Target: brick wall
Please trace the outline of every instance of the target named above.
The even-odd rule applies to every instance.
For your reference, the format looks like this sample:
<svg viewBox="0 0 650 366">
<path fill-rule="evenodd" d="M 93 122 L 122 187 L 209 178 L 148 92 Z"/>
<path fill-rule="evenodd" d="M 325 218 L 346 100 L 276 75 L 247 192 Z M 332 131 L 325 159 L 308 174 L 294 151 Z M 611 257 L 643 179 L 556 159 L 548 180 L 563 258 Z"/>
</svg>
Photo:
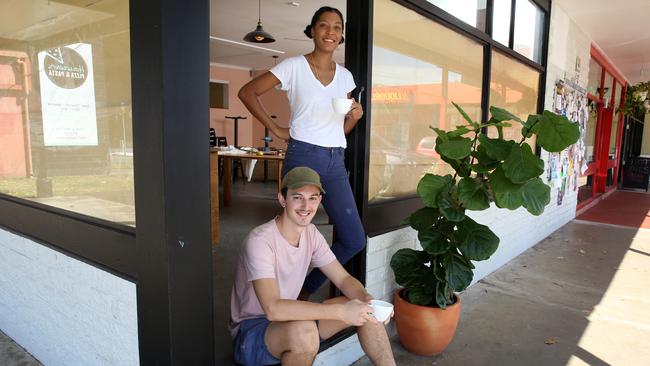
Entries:
<svg viewBox="0 0 650 366">
<path fill-rule="evenodd" d="M 0 229 L 0 329 L 43 363 L 48 365 L 139 365 L 136 289 L 135 284 L 25 238 Z"/>
<path fill-rule="evenodd" d="M 513 211 L 498 208 L 493 205 L 490 209 L 478 212 L 470 212 L 469 216 L 481 224 L 488 225 L 501 240 L 497 252 L 488 260 L 474 263 L 476 267 L 473 284 L 543 239 L 574 218 L 577 199 L 577 192 L 570 187 L 565 193 L 561 205 L 557 205 L 558 187 L 551 187 L 551 201 L 541 216 L 532 216 L 523 208 Z M 569 17 L 562 8 L 554 4 L 551 16 L 551 23 L 545 105 L 545 109 L 552 110 L 554 87 L 556 80 L 566 78 L 577 79 L 582 87 L 587 87 L 591 40 Z M 389 264 L 391 256 L 399 249 L 404 248 L 421 249 L 415 231 L 410 228 L 403 228 L 385 234 L 369 238 L 367 250 L 367 266 L 366 285 L 372 296 L 390 301 L 397 286 Z M 541 157 L 547 163 L 549 154 L 543 150 Z M 577 57 L 580 67 L 576 68 Z M 542 177 L 546 178 L 546 171 Z"/>
</svg>

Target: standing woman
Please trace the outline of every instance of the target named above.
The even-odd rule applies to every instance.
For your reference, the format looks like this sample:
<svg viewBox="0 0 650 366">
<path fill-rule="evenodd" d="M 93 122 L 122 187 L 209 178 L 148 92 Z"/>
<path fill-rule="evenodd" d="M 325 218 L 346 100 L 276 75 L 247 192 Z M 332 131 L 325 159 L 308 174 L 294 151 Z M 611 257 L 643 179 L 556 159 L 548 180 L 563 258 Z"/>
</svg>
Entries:
<svg viewBox="0 0 650 366">
<path fill-rule="evenodd" d="M 319 173 L 325 192 L 322 203 L 333 224 L 337 239 L 331 249 L 341 263 L 345 263 L 366 246 L 366 236 L 355 203 L 344 162 L 344 151 L 346 147 L 345 135 L 351 131 L 363 114 L 362 105 L 353 100 L 351 110 L 345 115 L 335 113 L 332 106 L 332 98 L 350 98 L 352 90 L 356 88 L 351 72 L 332 61 L 333 53 L 344 40 L 343 36 L 344 20 L 339 9 L 325 6 L 316 11 L 304 32 L 314 43 L 313 51 L 305 55 L 287 58 L 267 72 L 252 80 L 241 88 L 238 95 L 247 108 L 264 126 L 281 139 L 289 141 L 282 171 L 283 175 L 296 166 L 307 166 Z M 279 84 L 287 94 L 291 109 L 289 128 L 280 127 L 269 117 L 258 97 Z M 300 299 L 306 299 L 322 285 L 326 277 L 315 268 L 306 279 Z"/>
</svg>

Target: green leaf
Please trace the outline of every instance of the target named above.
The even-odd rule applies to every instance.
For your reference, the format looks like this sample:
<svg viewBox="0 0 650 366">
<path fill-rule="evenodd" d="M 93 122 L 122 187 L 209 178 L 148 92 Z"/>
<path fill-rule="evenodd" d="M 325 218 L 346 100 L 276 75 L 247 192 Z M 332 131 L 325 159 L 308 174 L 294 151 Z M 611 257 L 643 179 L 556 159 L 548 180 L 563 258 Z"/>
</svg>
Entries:
<svg viewBox="0 0 650 366">
<path fill-rule="evenodd" d="M 459 238 L 460 242 L 458 249 L 462 252 L 464 256 L 471 260 L 479 261 L 488 259 L 497 249 L 499 244 L 499 239 L 487 226 L 477 223 L 467 216 L 464 220 L 457 225 L 458 229 L 457 237 Z"/>
<path fill-rule="evenodd" d="M 477 128 L 479 127 L 479 124 L 473 121 L 472 120 L 466 112 L 457 104 L 453 102 L 452 103 L 454 106 L 468 123 L 474 127 Z"/>
<path fill-rule="evenodd" d="M 431 174 L 425 174 L 420 180 L 417 187 L 417 192 L 427 207 L 438 207 L 437 204 L 438 197 L 441 193 L 448 192 L 453 183 L 453 179 L 451 175 L 447 175 L 443 176 Z"/>
<path fill-rule="evenodd" d="M 436 281 L 440 281 L 444 282 L 445 280 L 445 270 L 443 266 L 442 265 L 442 256 L 433 256 L 431 259 L 431 267 L 433 270 L 434 276 Z"/>
<path fill-rule="evenodd" d="M 456 292 L 463 291 L 471 283 L 473 276 L 473 272 L 471 268 L 467 266 L 463 259 L 456 253 L 445 256 L 443 260 L 443 265 L 446 270 L 445 278 L 450 289 Z"/>
<path fill-rule="evenodd" d="M 468 138 L 451 138 L 447 141 L 443 141 L 439 146 L 440 154 L 445 156 L 451 159 L 455 159 L 457 160 L 462 159 L 470 155 L 471 151 L 472 144 L 472 140 Z"/>
<path fill-rule="evenodd" d="M 572 123 L 564 116 L 560 116 L 549 111 L 544 111 L 538 123 L 540 125 L 537 132 L 537 143 L 548 152 L 559 152 L 576 143 L 580 136 L 579 127 L 577 123 Z"/>
<path fill-rule="evenodd" d="M 472 164 L 471 167 L 471 169 L 477 173 L 480 173 L 485 174 L 490 172 L 494 169 L 493 167 L 485 166 L 478 164 Z"/>
<path fill-rule="evenodd" d="M 413 229 L 418 230 L 423 230 L 432 226 L 437 220 L 440 214 L 438 209 L 433 208 L 429 207 L 425 207 L 418 210 L 412 214 L 406 221 Z"/>
<path fill-rule="evenodd" d="M 471 169 L 469 163 L 469 157 L 462 160 L 458 160 L 450 159 L 444 156 L 445 155 L 440 155 L 440 157 L 443 161 L 447 163 L 457 172 L 460 177 L 468 177 L 471 173 Z"/>
<path fill-rule="evenodd" d="M 471 131 L 470 129 L 464 126 L 459 126 L 454 130 L 452 131 L 447 133 L 447 136 L 451 137 L 449 138 L 454 138 L 459 137 Z"/>
<path fill-rule="evenodd" d="M 499 161 L 494 159 L 487 155 L 486 147 L 479 145 L 476 150 L 472 152 L 472 156 L 476 158 L 479 164 L 491 170 L 499 166 Z"/>
<path fill-rule="evenodd" d="M 516 144 L 515 142 L 510 140 L 494 139 L 489 138 L 483 134 L 479 136 L 480 147 L 481 145 L 485 152 L 491 159 L 498 161 L 502 161 L 506 159 L 509 155 L 512 149 Z"/>
<path fill-rule="evenodd" d="M 438 196 L 437 204 L 441 212 L 447 220 L 454 222 L 462 221 L 465 216 L 464 209 L 448 194 L 442 194 Z"/>
<path fill-rule="evenodd" d="M 516 121 L 520 123 L 524 124 L 524 120 L 523 122 L 519 117 L 504 109 L 498 107 L 492 106 L 490 108 L 491 118 L 499 122 L 503 121 L 512 120 Z"/>
<path fill-rule="evenodd" d="M 522 206 L 523 202 L 521 191 L 523 184 L 516 184 L 510 181 L 505 175 L 501 166 L 488 175 L 488 184 L 491 188 L 494 195 L 495 204 L 499 207 L 514 210 Z"/>
<path fill-rule="evenodd" d="M 437 138 L 438 138 L 443 142 L 445 142 L 449 140 L 448 135 L 447 137 L 447 132 L 438 128 L 437 128 L 430 126 L 431 129 L 435 131 L 438 136 Z"/>
<path fill-rule="evenodd" d="M 483 210 L 489 208 L 489 197 L 484 185 L 483 185 L 482 181 L 478 181 L 473 178 L 464 178 L 459 182 L 458 191 L 459 199 L 466 208 L 470 210 Z"/>
<path fill-rule="evenodd" d="M 538 115 L 532 115 L 532 114 L 528 116 L 527 120 L 522 128 L 521 132 L 524 137 L 528 138 L 530 137 L 539 130 L 539 120 L 540 116 Z"/>
<path fill-rule="evenodd" d="M 433 286 L 427 287 L 421 286 L 423 287 L 415 287 L 409 288 L 406 294 L 410 303 L 423 306 L 426 306 L 430 304 L 433 298 L 433 293 L 435 289 Z"/>
<path fill-rule="evenodd" d="M 433 282 L 433 276 L 428 266 L 424 265 L 430 261 L 430 256 L 424 251 L 418 251 L 408 248 L 404 248 L 399 250 L 392 256 L 390 264 L 395 276 L 396 282 L 401 285 L 406 287 L 426 285 Z"/>
<path fill-rule="evenodd" d="M 437 306 L 442 309 L 446 309 L 447 305 L 451 304 L 451 300 L 448 295 L 451 293 L 453 294 L 448 288 L 445 281 L 436 283 L 435 294 L 435 298 Z"/>
<path fill-rule="evenodd" d="M 523 206 L 532 214 L 537 216 L 543 213 L 546 206 L 550 201 L 550 187 L 544 183 L 539 177 L 526 183 L 522 188 Z"/>
<path fill-rule="evenodd" d="M 432 255 L 437 255 L 441 254 L 445 252 L 449 249 L 451 245 L 444 235 L 440 232 L 438 228 L 432 227 L 418 232 L 418 238 L 423 249 L 428 253 Z"/>
<path fill-rule="evenodd" d="M 505 160 L 503 166 L 505 176 L 514 183 L 522 184 L 533 178 L 539 177 L 544 172 L 544 164 L 542 160 L 533 153 L 529 145 L 525 143 L 521 145 L 515 145 L 513 146 L 509 155 Z"/>
</svg>

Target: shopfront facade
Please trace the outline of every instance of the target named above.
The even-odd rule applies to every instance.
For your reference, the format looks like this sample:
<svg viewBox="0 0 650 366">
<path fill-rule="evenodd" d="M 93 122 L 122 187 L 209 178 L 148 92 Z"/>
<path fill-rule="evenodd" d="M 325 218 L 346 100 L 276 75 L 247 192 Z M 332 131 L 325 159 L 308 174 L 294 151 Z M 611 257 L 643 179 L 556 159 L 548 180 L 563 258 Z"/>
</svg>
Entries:
<svg viewBox="0 0 650 366">
<path fill-rule="evenodd" d="M 12 52 L 0 74 L 12 86 L 2 97 L 24 129 L 19 133 L 0 130 L 0 139 L 12 135 L 11 152 L 26 162 L 0 178 L 0 323 L 0 328 L 43 362 L 83 364 L 214 364 L 212 288 L 231 284 L 213 284 L 210 232 L 208 137 L 209 120 L 209 2 L 105 0 L 84 7 L 73 1 L 50 1 L 57 7 L 50 16 L 72 13 L 86 21 L 76 25 L 65 20 L 26 20 L 0 41 L 0 48 Z M 598 106 L 595 135 L 615 138 L 593 144 L 594 158 L 581 173 L 578 153 L 554 155 L 537 149 L 549 168 L 547 180 L 552 186 L 551 201 L 544 214 L 535 218 L 524 210 L 508 211 L 494 207 L 471 216 L 501 237 L 501 247 L 489 261 L 477 263 L 476 282 L 574 218 L 583 185 L 593 184 L 591 196 L 607 189 L 609 169 L 615 182 L 622 122 L 614 115 L 626 84 L 624 78 L 599 57 L 588 36 L 572 21 L 570 15 L 545 0 L 498 0 L 457 2 L 413 0 L 371 0 L 347 2 L 345 64 L 366 92 L 362 100 L 366 116 L 348 137 L 347 161 L 354 193 L 368 236 L 368 247 L 349 264 L 375 297 L 390 299 L 396 287 L 388 264 L 392 253 L 401 248 L 418 246 L 416 233 L 399 222 L 420 204 L 415 192 L 419 178 L 427 171 L 444 172 L 447 168 L 435 153 L 433 127 L 452 128 L 463 119 L 451 104 L 459 104 L 477 121 L 489 120 L 489 105 L 503 107 L 522 117 L 557 108 L 558 85 L 572 85 Z M 55 72 L 77 71 L 90 70 L 83 82 L 66 81 Z M 592 63 L 601 65 L 599 85 L 592 90 Z M 78 61 L 71 66 L 59 61 L 74 50 Z M 350 346 L 342 353 L 353 360 L 361 348 Z M 35 1 L 20 14 L 37 13 Z M 514 138 L 521 135 L 515 126 L 505 133 Z M 92 84 L 92 94 L 73 92 Z M 105 177 L 96 181 L 88 180 L 89 175 Z M 92 116 L 90 128 L 82 123 Z M 100 187 L 88 195 L 87 187 Z M 77 191 L 62 194 L 63 187 Z"/>
</svg>

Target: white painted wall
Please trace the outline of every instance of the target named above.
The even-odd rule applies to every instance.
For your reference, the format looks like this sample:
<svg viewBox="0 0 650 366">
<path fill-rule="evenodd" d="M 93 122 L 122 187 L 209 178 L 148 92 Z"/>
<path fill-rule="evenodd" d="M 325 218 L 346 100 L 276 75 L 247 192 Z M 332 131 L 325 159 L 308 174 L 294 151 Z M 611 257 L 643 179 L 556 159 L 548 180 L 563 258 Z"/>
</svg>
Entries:
<svg viewBox="0 0 650 366">
<path fill-rule="evenodd" d="M 0 229 L 0 329 L 45 365 L 139 365 L 136 288 L 135 284 L 13 233 Z"/>
<path fill-rule="evenodd" d="M 578 192 L 570 188 L 565 194 L 561 205 L 557 204 L 558 188 L 553 186 L 551 193 L 551 202 L 540 217 L 531 215 L 523 208 L 513 211 L 497 208 L 493 205 L 489 210 L 467 213 L 479 223 L 489 226 L 501 240 L 498 250 L 488 261 L 475 262 L 476 268 L 473 284 L 537 243 L 574 218 Z M 588 77 L 591 40 L 570 18 L 566 12 L 557 6 L 553 6 L 551 16 L 549 51 L 545 109 L 552 110 L 553 95 L 555 82 L 559 79 L 569 78 L 573 80 L 577 79 L 579 84 L 586 88 Z M 391 256 L 400 248 L 420 248 L 415 231 L 409 227 L 368 239 L 366 284 L 370 293 L 375 297 L 391 301 L 394 292 L 397 288 L 392 271 L 389 265 Z M 580 58 L 580 72 L 576 79 L 576 58 Z M 548 159 L 548 153 L 543 151 L 541 156 L 545 163 Z"/>
</svg>

